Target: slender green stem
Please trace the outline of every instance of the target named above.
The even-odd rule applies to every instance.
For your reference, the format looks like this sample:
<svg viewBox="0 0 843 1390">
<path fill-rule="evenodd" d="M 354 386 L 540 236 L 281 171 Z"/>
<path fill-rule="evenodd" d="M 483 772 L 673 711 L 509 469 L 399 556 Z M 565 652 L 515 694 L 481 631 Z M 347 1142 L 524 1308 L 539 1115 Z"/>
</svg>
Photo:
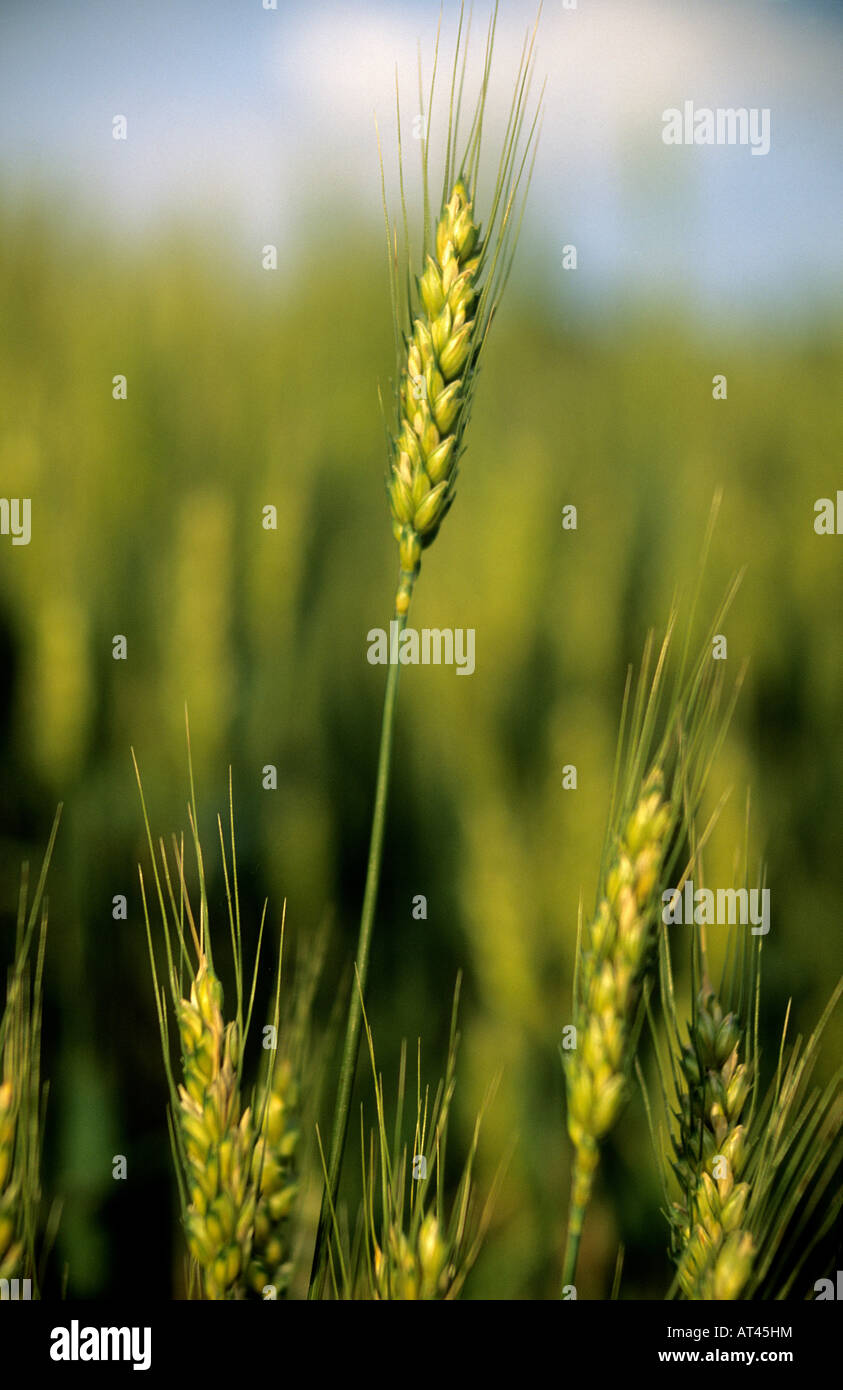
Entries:
<svg viewBox="0 0 843 1390">
<path fill-rule="evenodd" d="M 569 1214 L 569 1219 L 562 1280 L 563 1288 L 574 1284 L 581 1236 L 585 1210 L 582 1206 L 575 1206 L 572 1198 Z"/>
<path fill-rule="evenodd" d="M 569 1208 L 568 1228 L 562 1276 L 563 1293 L 565 1287 L 574 1284 L 580 1243 L 585 1215 L 590 1201 L 594 1175 L 598 1160 L 598 1152 L 596 1147 L 576 1150 Z"/>
<path fill-rule="evenodd" d="M 327 1182 L 323 1196 L 312 1267 L 309 1297 L 318 1297 L 321 1290 L 320 1274 L 332 1211 L 335 1207 L 350 1114 L 350 1103 L 357 1062 L 362 1018 L 362 1009 L 381 866 L 398 685 L 399 663 L 389 664 L 383 711 L 380 748 L 366 882 L 360 924 L 356 960 L 356 980 L 352 983 L 345 1040 L 334 1117 Z M 406 625 L 410 597 L 415 576 L 402 572 L 394 628 L 396 643 Z"/>
</svg>

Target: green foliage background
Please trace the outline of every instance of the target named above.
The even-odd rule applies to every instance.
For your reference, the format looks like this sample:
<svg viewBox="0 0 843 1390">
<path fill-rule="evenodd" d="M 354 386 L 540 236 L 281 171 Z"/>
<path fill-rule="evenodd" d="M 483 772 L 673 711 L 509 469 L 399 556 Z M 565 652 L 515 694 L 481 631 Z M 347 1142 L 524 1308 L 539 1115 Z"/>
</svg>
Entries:
<svg viewBox="0 0 843 1390">
<path fill-rule="evenodd" d="M 255 921 L 265 893 L 276 930 L 285 896 L 290 942 L 305 945 L 328 913 L 334 926 L 318 1017 L 326 1027 L 337 988 L 347 988 L 364 874 L 384 671 L 365 662 L 367 630 L 388 624 L 396 565 L 383 482 L 383 432 L 376 394 L 392 363 L 387 280 L 378 240 L 362 233 L 320 239 L 293 275 L 244 269 L 225 250 L 183 234 L 122 250 L 90 236 L 57 241 L 50 213 L 38 208 L 1 215 L 0 477 L 4 496 L 32 498 L 32 544 L 0 543 L 0 874 L 5 958 L 21 857 L 38 861 L 57 799 L 66 805 L 51 882 L 44 1071 L 50 1082 L 47 1189 L 66 1196 L 53 1282 L 67 1263 L 71 1294 L 170 1293 L 178 1260 L 162 1072 L 136 877 L 145 847 L 129 748 L 136 747 L 156 834 L 187 827 L 183 702 L 187 700 L 208 861 L 232 763 L 244 895 Z M 704 586 L 706 617 L 739 566 L 749 569 L 726 629 L 732 672 L 749 656 L 749 676 L 709 797 L 733 787 L 709 855 L 709 880 L 727 882 L 742 841 L 747 787 L 752 789 L 752 853 L 768 859 L 773 926 L 764 948 L 764 1024 L 770 1049 L 791 995 L 796 1029 L 809 1032 L 840 971 L 843 596 L 840 539 L 814 535 L 814 501 L 840 487 L 842 341 L 838 330 L 703 329 L 676 303 L 624 306 L 599 325 L 556 308 L 522 275 L 493 330 L 453 512 L 424 564 L 409 621 L 415 626 L 476 628 L 477 670 L 469 680 L 444 667 L 403 671 L 396 762 L 370 982 L 369 1012 L 386 1080 L 394 1079 L 400 1038 L 421 1039 L 430 1079 L 442 1068 L 455 972 L 466 971 L 456 1117 L 463 1143 L 493 1072 L 504 1074 L 484 1129 L 477 1171 L 489 1183 L 504 1152 L 515 1148 L 468 1296 L 551 1297 L 557 1291 L 569 1180 L 558 1042 L 568 1017 L 578 902 L 594 896 L 624 676 L 651 625 L 663 626 L 674 590 L 691 586 L 714 488 L 725 494 Z M 661 1296 L 668 1283 L 658 1191 L 640 1099 L 635 1097 L 613 1139 L 583 1245 L 580 1296 L 607 1295 L 619 1240 L 627 1246 L 625 1296 Z M 128 895 L 129 921 L 112 920 L 112 895 Z M 712 401 L 713 374 L 728 376 L 728 402 Z M 128 1155 L 128 1181 L 111 1180 L 115 1153 Z M 278 765 L 278 791 L 261 789 L 264 764 Z M 564 504 L 578 506 L 578 531 L 562 531 Z M 128 376 L 128 401 L 111 399 L 114 374 Z M 112 661 L 112 636 L 127 636 L 128 661 Z M 578 766 L 578 790 L 562 791 L 564 764 Z M 278 531 L 261 529 L 262 507 L 278 507 Z M 359 1092 L 373 1120 L 370 1078 L 362 1065 Z M 428 921 L 412 919 L 412 897 L 426 894 Z M 346 1167 L 352 1201 L 358 1149 L 352 1142 Z M 839 1021 L 827 1036 L 829 1060 L 840 1052 Z M 325 1125 L 335 1064 L 321 1106 Z"/>
</svg>

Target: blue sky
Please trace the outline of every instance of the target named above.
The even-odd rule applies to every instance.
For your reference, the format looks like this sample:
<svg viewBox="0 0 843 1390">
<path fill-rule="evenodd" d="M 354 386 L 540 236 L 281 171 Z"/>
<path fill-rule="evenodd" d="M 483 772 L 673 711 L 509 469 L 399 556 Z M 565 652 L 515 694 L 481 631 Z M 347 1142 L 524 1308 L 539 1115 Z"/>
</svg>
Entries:
<svg viewBox="0 0 843 1390">
<path fill-rule="evenodd" d="M 599 304 L 679 286 L 690 301 L 717 315 L 744 309 L 809 313 L 837 295 L 841 282 L 839 244 L 842 221 L 840 72 L 843 55 L 843 7 L 767 0 L 578 0 L 576 11 L 546 0 L 540 27 L 538 73 L 548 78 L 544 126 L 525 232 L 534 254 L 550 266 L 559 292 Z M 52 201 L 58 220 L 82 214 L 126 238 L 187 217 L 230 238 L 237 255 L 252 264 L 255 247 L 273 241 L 289 266 L 311 221 L 352 205 L 362 220 L 381 216 L 374 115 L 378 116 L 389 169 L 395 169 L 393 79 L 397 62 L 408 130 L 417 111 L 416 44 L 429 74 L 439 3 L 284 3 L 267 12 L 259 0 L 200 3 L 158 0 L 76 0 L 75 4 L 3 2 L 0 12 L 0 174 L 6 194 L 36 189 Z M 700 106 L 770 107 L 772 149 L 762 158 L 741 147 L 672 148 L 662 144 L 662 110 L 689 100 Z M 502 110 L 533 6 L 502 0 L 496 59 L 498 105 Z M 559 269 L 566 242 L 578 248 L 576 280 Z M 457 6 L 446 3 L 443 48 L 449 50 Z M 128 117 L 128 141 L 111 139 L 112 116 Z M 476 5 L 476 55 L 488 6 Z"/>
</svg>

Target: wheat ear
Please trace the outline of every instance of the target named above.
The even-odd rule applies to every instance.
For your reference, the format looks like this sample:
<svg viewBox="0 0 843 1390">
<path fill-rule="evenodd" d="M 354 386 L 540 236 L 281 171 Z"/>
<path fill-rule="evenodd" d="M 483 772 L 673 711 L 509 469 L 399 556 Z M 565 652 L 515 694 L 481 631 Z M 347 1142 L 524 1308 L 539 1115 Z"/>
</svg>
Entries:
<svg viewBox="0 0 843 1390">
<path fill-rule="evenodd" d="M 23 1250 L 23 1242 L 16 1238 L 16 1217 L 20 1185 L 13 1172 L 13 1160 L 16 1130 L 16 1096 L 12 1078 L 7 1076 L 0 1087 L 0 1278 L 10 1278 L 19 1274 L 19 1265 Z"/>
<path fill-rule="evenodd" d="M 236 1022 L 224 1024 L 222 1012 L 222 989 L 203 954 L 190 990 L 190 1000 L 181 1000 L 177 1012 L 182 1047 L 184 1084 L 179 1086 L 179 1115 L 186 1158 L 189 1204 L 184 1218 L 188 1248 L 202 1270 L 206 1296 L 210 1301 L 232 1297 L 249 1260 L 256 1200 L 251 1177 L 252 1159 L 255 1146 L 251 1110 L 241 1112 L 238 1073 L 239 1034 Z"/>
<path fill-rule="evenodd" d="M 186 727 L 190 792 L 188 812 L 199 881 L 199 919 L 197 928 L 186 881 L 184 842 L 173 837 L 174 876 L 163 841 L 155 848 L 138 765 L 133 756 L 166 954 L 166 984 L 160 981 L 153 939 L 149 900 L 142 867 L 138 866 L 144 918 L 164 1064 L 170 1093 L 170 1133 L 184 1229 L 189 1251 L 195 1263 L 189 1273 L 189 1294 L 194 1293 L 198 1268 L 199 1295 L 210 1300 L 242 1298 L 250 1260 L 258 1195 L 254 1173 L 258 1134 L 254 1111 L 241 1101 L 242 1057 L 247 1044 L 259 970 L 266 912 L 263 906 L 250 985 L 245 978 L 235 839 L 232 777 L 229 769 L 229 844 L 218 816 L 219 838 L 231 937 L 235 1000 L 233 1020 L 224 1021 L 222 987 L 214 967 L 203 851 L 199 835 L 189 731 Z M 182 1051 L 182 1084 L 176 1085 L 170 1054 L 168 995 L 178 1025 Z M 183 978 L 187 970 L 191 982 L 187 998 Z M 280 952 L 275 998 L 280 990 Z"/>
<path fill-rule="evenodd" d="M 679 1097 L 680 1106 L 675 1169 L 685 1195 L 683 1201 L 672 1203 L 673 1247 L 680 1288 L 688 1299 L 738 1299 L 751 1272 L 754 1250 L 752 1236 L 742 1227 L 751 1187 L 738 1181 L 746 1160 L 746 1130 L 739 1120 L 752 1087 L 754 1067 L 738 1060 L 743 1031 L 734 1013 L 725 1013 L 715 992 L 707 982 L 698 994 L 695 1020 L 689 1027 L 690 1045 L 682 1049 L 679 1066 L 685 1083 Z"/>
<path fill-rule="evenodd" d="M 599 1158 L 599 1144 L 617 1119 L 626 1092 L 629 1055 L 643 979 L 654 956 L 657 891 L 671 817 L 670 807 L 664 802 L 662 773 L 656 767 L 648 777 L 635 809 L 617 839 L 606 883 L 606 892 L 584 933 L 579 952 L 580 989 L 576 1023 L 578 1046 L 564 1055 L 568 1104 L 568 1129 L 574 1150 L 568 1244 L 563 1283 L 572 1283 L 582 1226 Z"/>
<path fill-rule="evenodd" d="M 14 957 L 8 973 L 5 1004 L 0 1014 L 0 1279 L 29 1278 L 38 1297 L 38 1263 L 46 1257 L 47 1245 L 42 1241 L 41 1212 L 41 1125 L 46 1104 L 46 1088 L 41 1085 L 41 1030 L 44 968 L 48 919 L 45 886 L 63 806 L 58 806 L 31 904 L 29 900 L 29 865 L 23 864 L 18 902 Z"/>
<path fill-rule="evenodd" d="M 4 1044 L 0 1052 L 0 1075 L 3 1079 L 0 1085 L 0 1278 L 11 1278 L 20 1275 L 24 1248 L 20 1230 L 21 1176 L 15 1161 L 19 1114 L 22 1100 L 21 1082 L 25 1075 L 19 1055 L 20 1029 L 13 1027 L 20 1013 L 21 975 L 22 963 L 17 961 L 9 982 L 6 1011 L 4 1015 Z"/>
<path fill-rule="evenodd" d="M 463 371 L 470 367 L 476 324 L 477 277 L 480 264 L 479 229 L 472 216 L 473 203 L 462 179 L 456 181 L 435 230 L 435 257 L 428 254 L 426 268 L 418 284 L 423 312 L 415 319 L 400 388 L 400 431 L 394 442 L 394 455 L 388 487 L 395 536 L 399 543 L 400 578 L 395 610 L 400 616 L 407 612 L 423 549 L 432 542 L 452 502 L 457 469 L 458 443 L 467 409 Z"/>
<path fill-rule="evenodd" d="M 530 178 L 541 99 L 531 122 L 525 129 L 538 21 L 524 43 L 481 247 L 470 190 L 476 190 L 497 15 L 497 3 L 489 25 L 482 80 L 468 136 L 459 154 L 459 129 L 468 44 L 463 42 L 464 9 L 462 5 L 453 66 L 440 212 L 435 226 L 433 255 L 427 255 L 431 227 L 428 143 L 431 111 L 421 146 L 424 213 L 421 276 L 413 275 L 406 206 L 398 104 L 399 171 L 403 217 L 403 249 L 388 211 L 381 163 L 396 356 L 396 428 L 388 436 L 387 488 L 399 550 L 399 578 L 393 613 L 399 636 L 405 627 L 422 551 L 433 540 L 452 501 L 456 470 L 485 339 L 510 271 Z M 385 694 L 369 856 L 355 963 L 361 992 L 351 994 L 336 1100 L 327 1174 L 313 1256 L 310 1296 L 315 1298 L 323 1285 L 323 1258 L 340 1180 L 361 1031 L 361 1000 L 365 990 L 382 855 L 395 719 L 399 665 L 390 663 Z M 429 104 L 433 104 L 439 43 L 438 36 Z"/>
</svg>

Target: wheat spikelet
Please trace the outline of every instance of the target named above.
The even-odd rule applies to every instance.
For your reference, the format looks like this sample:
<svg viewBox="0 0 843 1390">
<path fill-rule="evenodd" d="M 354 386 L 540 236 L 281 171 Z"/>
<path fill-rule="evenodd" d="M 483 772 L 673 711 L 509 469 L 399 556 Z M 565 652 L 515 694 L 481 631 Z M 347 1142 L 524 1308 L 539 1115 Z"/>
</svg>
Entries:
<svg viewBox="0 0 843 1390">
<path fill-rule="evenodd" d="M 462 178 L 455 183 L 436 227 L 435 256 L 430 255 L 418 286 L 423 313 L 415 319 L 400 387 L 400 430 L 396 439 L 388 489 L 401 567 L 397 612 L 407 612 L 413 579 L 420 566 L 422 549 L 431 544 L 452 502 L 465 397 L 462 375 L 469 367 L 474 344 L 476 287 L 479 264 L 479 228 L 473 219 L 471 198 Z"/>
<path fill-rule="evenodd" d="M 252 1292 L 260 1293 L 269 1285 L 275 1286 L 276 1296 L 284 1296 L 288 1289 L 292 1272 L 288 1231 L 290 1213 L 299 1191 L 296 1169 L 296 1154 L 299 1141 L 298 1116 L 299 1090 L 291 1062 L 287 1059 L 279 1059 L 274 1066 L 271 1084 L 265 1091 L 257 1111 L 263 1118 L 253 1157 L 252 1175 L 259 1194 L 255 1213 L 253 1249 L 247 1279 Z"/>
<path fill-rule="evenodd" d="M 401 1228 L 394 1223 L 390 1225 L 382 1246 L 374 1243 L 374 1297 L 378 1300 L 430 1301 L 445 1298 L 451 1285 L 454 1270 L 449 1269 L 448 1248 L 435 1215 L 432 1211 L 427 1213 L 418 1228 L 409 1238 Z"/>
<path fill-rule="evenodd" d="M 250 1109 L 241 1112 L 237 1071 L 239 1043 L 237 1023 L 223 1024 L 221 987 L 202 954 L 188 999 L 180 1002 L 177 1012 L 183 1051 L 184 1084 L 178 1087 L 180 1122 L 186 1159 L 189 1204 L 184 1218 L 188 1248 L 202 1270 L 206 1297 L 213 1300 L 233 1297 L 249 1259 L 256 1198 L 251 1178 L 254 1136 Z"/>
<path fill-rule="evenodd" d="M 568 1131 L 575 1149 L 571 1211 L 572 1228 L 577 1232 L 589 1199 L 601 1142 L 617 1118 L 625 1096 L 631 1037 L 643 978 L 653 958 L 656 893 L 672 811 L 663 798 L 662 774 L 656 768 L 645 783 L 635 809 L 617 838 L 606 882 L 606 891 L 594 917 L 584 933 L 579 956 L 580 980 L 576 1049 L 564 1054 L 568 1102 Z"/>
<path fill-rule="evenodd" d="M 675 1144 L 677 1173 L 685 1196 L 683 1201 L 672 1203 L 673 1253 L 677 1262 L 679 1287 L 688 1299 L 738 1299 L 751 1272 L 754 1253 L 753 1239 L 742 1226 L 750 1193 L 749 1183 L 737 1181 L 746 1163 L 746 1130 L 739 1120 L 752 1087 L 753 1067 L 737 1060 L 743 1032 L 734 1013 L 725 1013 L 713 989 L 706 983 L 698 995 L 695 1021 L 689 1028 L 690 1045 L 684 1048 L 679 1061 L 686 1088 L 680 1094 L 679 1130 Z"/>
</svg>

